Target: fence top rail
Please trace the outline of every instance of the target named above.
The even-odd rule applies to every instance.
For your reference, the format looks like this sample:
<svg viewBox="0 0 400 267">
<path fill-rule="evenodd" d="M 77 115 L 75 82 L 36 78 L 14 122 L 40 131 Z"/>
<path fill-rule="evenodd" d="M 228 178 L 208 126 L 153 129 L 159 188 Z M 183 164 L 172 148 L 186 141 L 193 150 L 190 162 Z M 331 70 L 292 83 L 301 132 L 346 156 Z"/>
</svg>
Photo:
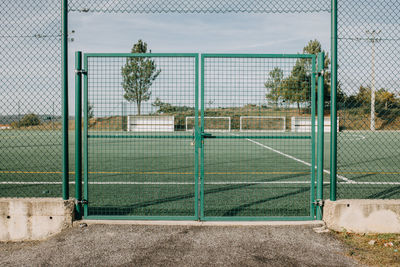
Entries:
<svg viewBox="0 0 400 267">
<path fill-rule="evenodd" d="M 218 54 L 211 54 L 207 53 L 205 54 L 201 54 L 202 59 L 203 58 L 308 58 L 312 59 L 317 57 L 316 56 L 312 54 L 227 54 L 220 53 Z"/>
<path fill-rule="evenodd" d="M 198 57 L 198 53 L 85 53 L 84 56 L 87 57 Z"/>
<path fill-rule="evenodd" d="M 220 53 L 216 54 L 212 53 L 201 54 L 201 58 L 308 58 L 312 59 L 317 57 L 312 54 L 228 54 Z M 84 56 L 87 57 L 197 57 L 200 55 L 197 53 L 85 53 Z"/>
</svg>

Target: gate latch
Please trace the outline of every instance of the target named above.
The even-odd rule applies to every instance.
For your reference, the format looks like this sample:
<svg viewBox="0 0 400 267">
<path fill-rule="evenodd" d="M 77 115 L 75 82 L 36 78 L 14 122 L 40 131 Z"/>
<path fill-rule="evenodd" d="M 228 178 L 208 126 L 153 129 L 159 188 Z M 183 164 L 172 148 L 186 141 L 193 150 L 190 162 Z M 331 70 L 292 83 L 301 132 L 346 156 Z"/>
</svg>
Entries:
<svg viewBox="0 0 400 267">
<path fill-rule="evenodd" d="M 323 207 L 324 205 L 324 200 L 320 199 L 315 200 L 313 203 L 315 206 Z"/>
<path fill-rule="evenodd" d="M 86 75 L 87 73 L 87 71 L 83 69 L 81 70 L 75 70 L 75 73 L 78 74 L 82 74 Z"/>
<path fill-rule="evenodd" d="M 217 138 L 214 136 L 210 133 L 201 133 L 202 137 L 205 138 Z"/>
</svg>

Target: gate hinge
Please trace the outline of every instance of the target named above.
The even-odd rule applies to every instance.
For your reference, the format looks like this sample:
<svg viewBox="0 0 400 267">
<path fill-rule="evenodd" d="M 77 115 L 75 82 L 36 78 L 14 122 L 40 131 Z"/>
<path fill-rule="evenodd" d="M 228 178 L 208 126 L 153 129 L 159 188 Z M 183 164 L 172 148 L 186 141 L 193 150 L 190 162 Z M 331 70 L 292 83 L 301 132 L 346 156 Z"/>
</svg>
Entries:
<svg viewBox="0 0 400 267">
<path fill-rule="evenodd" d="M 323 207 L 324 205 L 324 200 L 318 199 L 316 200 L 312 203 L 316 206 Z"/>
<path fill-rule="evenodd" d="M 75 200 L 75 204 L 85 205 L 88 204 L 88 201 L 84 199 L 82 200 Z"/>
<path fill-rule="evenodd" d="M 87 72 L 87 71 L 83 69 L 81 70 L 75 70 L 75 73 L 78 74 L 85 74 L 86 76 Z"/>
</svg>

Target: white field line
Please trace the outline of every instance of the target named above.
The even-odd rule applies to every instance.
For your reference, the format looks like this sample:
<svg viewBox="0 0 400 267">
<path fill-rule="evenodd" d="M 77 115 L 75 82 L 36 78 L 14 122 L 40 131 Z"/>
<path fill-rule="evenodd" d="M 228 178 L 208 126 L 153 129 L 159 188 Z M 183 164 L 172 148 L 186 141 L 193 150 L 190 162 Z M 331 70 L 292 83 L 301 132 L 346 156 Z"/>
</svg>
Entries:
<svg viewBox="0 0 400 267">
<path fill-rule="evenodd" d="M 130 182 L 116 181 L 111 182 L 89 182 L 89 184 L 98 185 L 194 185 L 194 182 Z M 256 182 L 248 181 L 250 182 L 234 181 L 227 181 L 225 182 L 205 182 L 204 184 L 214 185 L 235 184 L 309 184 L 309 181 L 276 181 L 264 182 L 260 182 L 254 181 Z M 43 185 L 50 184 L 59 185 L 63 182 L 0 182 L 0 184 L 26 185 Z M 69 182 L 69 184 L 75 184 L 75 182 Z"/>
<path fill-rule="evenodd" d="M 290 155 L 287 154 L 273 148 L 265 145 L 254 140 L 246 138 L 248 139 L 245 139 L 255 144 L 272 151 L 276 153 L 281 155 L 298 162 L 310 167 L 311 167 L 311 164 L 307 162 Z M 349 183 L 355 183 L 355 181 L 351 180 L 350 179 L 340 175 L 337 175 L 338 178 Z M 323 172 L 329 174 L 330 174 L 330 171 L 324 169 Z"/>
<path fill-rule="evenodd" d="M 89 184 L 94 185 L 194 185 L 194 182 L 129 182 L 115 181 L 113 182 L 89 182 Z M 248 185 L 255 184 L 309 184 L 309 181 L 281 181 L 259 182 L 255 182 L 228 181 L 224 182 L 205 182 L 206 185 L 225 185 L 248 184 Z M 63 182 L 52 182 L 48 181 L 38 182 L 32 181 L 24 182 L 4 181 L 0 183 L 0 185 L 61 185 Z M 351 182 L 339 182 L 339 184 L 365 185 L 400 185 L 400 182 L 357 182 L 353 181 Z M 75 184 L 75 182 L 69 182 L 69 184 Z M 324 182 L 324 184 L 330 184 L 330 182 Z"/>
</svg>

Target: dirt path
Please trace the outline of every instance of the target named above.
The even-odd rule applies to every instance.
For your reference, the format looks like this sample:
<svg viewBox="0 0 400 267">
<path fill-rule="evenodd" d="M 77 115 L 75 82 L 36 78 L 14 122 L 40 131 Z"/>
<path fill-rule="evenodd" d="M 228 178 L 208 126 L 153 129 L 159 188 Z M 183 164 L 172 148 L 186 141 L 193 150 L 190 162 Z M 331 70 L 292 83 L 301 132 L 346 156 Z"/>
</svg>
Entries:
<svg viewBox="0 0 400 267">
<path fill-rule="evenodd" d="M 357 266 L 356 262 L 345 256 L 345 247 L 328 233 L 318 234 L 312 230 L 313 226 L 165 226 L 114 225 L 93 225 L 85 227 L 74 227 L 45 241 L 39 242 L 13 243 L 0 243 L 0 266 L 129 266 Z"/>
</svg>

